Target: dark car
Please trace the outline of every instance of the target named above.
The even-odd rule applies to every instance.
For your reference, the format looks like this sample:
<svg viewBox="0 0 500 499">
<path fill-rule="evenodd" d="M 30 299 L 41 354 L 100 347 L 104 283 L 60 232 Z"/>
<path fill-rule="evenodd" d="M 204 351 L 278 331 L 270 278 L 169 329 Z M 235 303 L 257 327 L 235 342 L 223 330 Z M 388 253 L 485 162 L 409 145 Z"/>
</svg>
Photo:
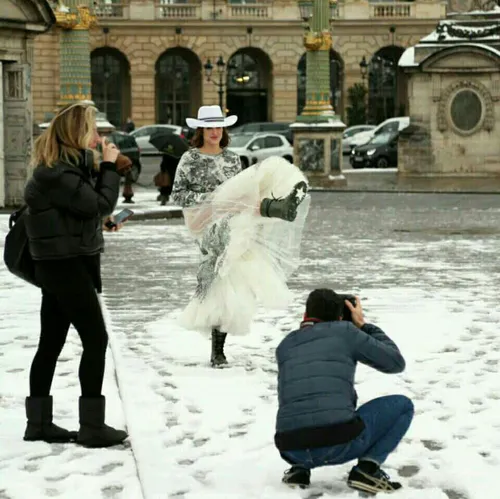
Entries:
<svg viewBox="0 0 500 499">
<path fill-rule="evenodd" d="M 397 168 L 398 154 L 398 142 L 399 132 L 389 132 L 376 135 L 367 143 L 356 147 L 351 151 L 350 162 L 353 168 L 385 168 L 393 166 Z"/>
<path fill-rule="evenodd" d="M 277 134 L 282 135 L 293 145 L 293 134 L 290 128 L 290 123 L 284 122 L 255 122 L 241 125 L 230 129 L 229 132 L 231 135 L 254 133 L 261 133 L 265 132 Z"/>
<path fill-rule="evenodd" d="M 140 149 L 134 137 L 124 132 L 118 131 L 114 131 L 107 136 L 110 142 L 115 144 L 123 155 L 129 157 L 133 164 L 129 174 L 129 179 L 134 183 L 136 183 L 140 175 L 142 169 L 141 160 L 140 162 L 141 153 Z"/>
</svg>

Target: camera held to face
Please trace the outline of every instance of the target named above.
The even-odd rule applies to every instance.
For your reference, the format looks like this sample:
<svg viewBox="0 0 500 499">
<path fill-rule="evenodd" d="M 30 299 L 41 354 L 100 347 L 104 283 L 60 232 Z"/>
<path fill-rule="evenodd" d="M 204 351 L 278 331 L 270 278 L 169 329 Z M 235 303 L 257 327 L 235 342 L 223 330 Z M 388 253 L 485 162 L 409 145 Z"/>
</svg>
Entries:
<svg viewBox="0 0 500 499">
<path fill-rule="evenodd" d="M 356 298 L 354 295 L 346 294 L 344 295 L 339 295 L 339 296 L 344 304 L 343 309 L 342 316 L 342 320 L 352 322 L 352 315 L 351 311 L 348 307 L 343 301 L 348 300 L 355 308 L 356 306 Z"/>
</svg>

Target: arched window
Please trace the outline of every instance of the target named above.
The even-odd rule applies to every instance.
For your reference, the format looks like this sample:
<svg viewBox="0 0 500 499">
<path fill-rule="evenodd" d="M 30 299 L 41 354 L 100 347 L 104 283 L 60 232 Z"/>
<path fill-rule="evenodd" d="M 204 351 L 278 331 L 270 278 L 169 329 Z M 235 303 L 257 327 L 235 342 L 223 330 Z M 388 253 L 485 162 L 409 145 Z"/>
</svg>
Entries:
<svg viewBox="0 0 500 499">
<path fill-rule="evenodd" d="M 194 114 L 199 106 L 201 99 L 201 63 L 195 54 L 186 49 L 169 49 L 157 59 L 156 69 L 157 122 L 163 124 L 185 125 L 185 118 Z"/>
<path fill-rule="evenodd" d="M 342 58 L 334 50 L 330 50 L 330 96 L 331 104 L 336 114 L 343 115 L 343 110 L 344 106 L 343 99 L 343 68 L 344 66 Z M 300 59 L 297 68 L 297 113 L 299 116 L 302 112 L 306 102 L 306 92 L 307 64 L 306 53 L 304 53 Z"/>
<path fill-rule="evenodd" d="M 398 68 L 398 62 L 404 50 L 403 48 L 396 46 L 387 46 L 377 51 L 370 61 L 368 69 L 369 99 L 368 103 L 369 117 L 369 123 L 378 124 L 389 118 L 397 116 L 404 116 L 406 112 L 406 81 L 405 76 L 402 71 Z"/>
<path fill-rule="evenodd" d="M 227 107 L 230 113 L 238 115 L 238 125 L 252 122 L 263 122 L 268 121 L 270 104 L 268 94 L 272 79 L 271 62 L 268 55 L 260 49 L 252 48 L 245 48 L 232 55 L 228 60 L 227 73 Z"/>
<path fill-rule="evenodd" d="M 127 58 L 119 50 L 107 47 L 94 50 L 91 54 L 91 64 L 92 98 L 100 112 L 105 112 L 109 121 L 118 128 L 120 129 L 130 115 L 131 96 L 130 75 L 130 67 Z"/>
</svg>

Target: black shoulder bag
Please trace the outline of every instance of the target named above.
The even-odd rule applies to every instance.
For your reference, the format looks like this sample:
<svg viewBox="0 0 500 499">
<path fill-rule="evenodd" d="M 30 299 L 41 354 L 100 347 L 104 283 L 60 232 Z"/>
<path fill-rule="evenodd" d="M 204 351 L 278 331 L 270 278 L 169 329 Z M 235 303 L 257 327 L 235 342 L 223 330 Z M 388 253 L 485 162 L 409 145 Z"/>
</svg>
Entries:
<svg viewBox="0 0 500 499">
<path fill-rule="evenodd" d="M 25 222 L 26 210 L 27 206 L 25 205 L 21 208 L 10 215 L 9 222 L 9 231 L 5 239 L 4 250 L 4 261 L 9 271 L 13 274 L 29 283 L 39 287 L 35 278 L 35 269 L 33 260 L 29 250 L 29 242 Z"/>
</svg>

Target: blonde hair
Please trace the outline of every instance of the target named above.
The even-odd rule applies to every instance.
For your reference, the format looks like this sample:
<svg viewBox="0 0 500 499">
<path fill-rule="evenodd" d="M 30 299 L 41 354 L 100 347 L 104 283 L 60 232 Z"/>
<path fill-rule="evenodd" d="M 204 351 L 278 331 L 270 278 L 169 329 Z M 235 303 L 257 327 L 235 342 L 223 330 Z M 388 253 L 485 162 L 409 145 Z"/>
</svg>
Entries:
<svg viewBox="0 0 500 499">
<path fill-rule="evenodd" d="M 56 162 L 61 161 L 77 166 L 81 160 L 81 150 L 89 149 L 95 134 L 96 109 L 92 104 L 85 101 L 80 101 L 61 108 L 51 122 L 48 128 L 37 138 L 34 144 L 32 159 L 32 166 L 44 165 L 51 168 Z M 98 168 L 97 153 L 95 150 L 94 155 L 94 168 Z"/>
</svg>

